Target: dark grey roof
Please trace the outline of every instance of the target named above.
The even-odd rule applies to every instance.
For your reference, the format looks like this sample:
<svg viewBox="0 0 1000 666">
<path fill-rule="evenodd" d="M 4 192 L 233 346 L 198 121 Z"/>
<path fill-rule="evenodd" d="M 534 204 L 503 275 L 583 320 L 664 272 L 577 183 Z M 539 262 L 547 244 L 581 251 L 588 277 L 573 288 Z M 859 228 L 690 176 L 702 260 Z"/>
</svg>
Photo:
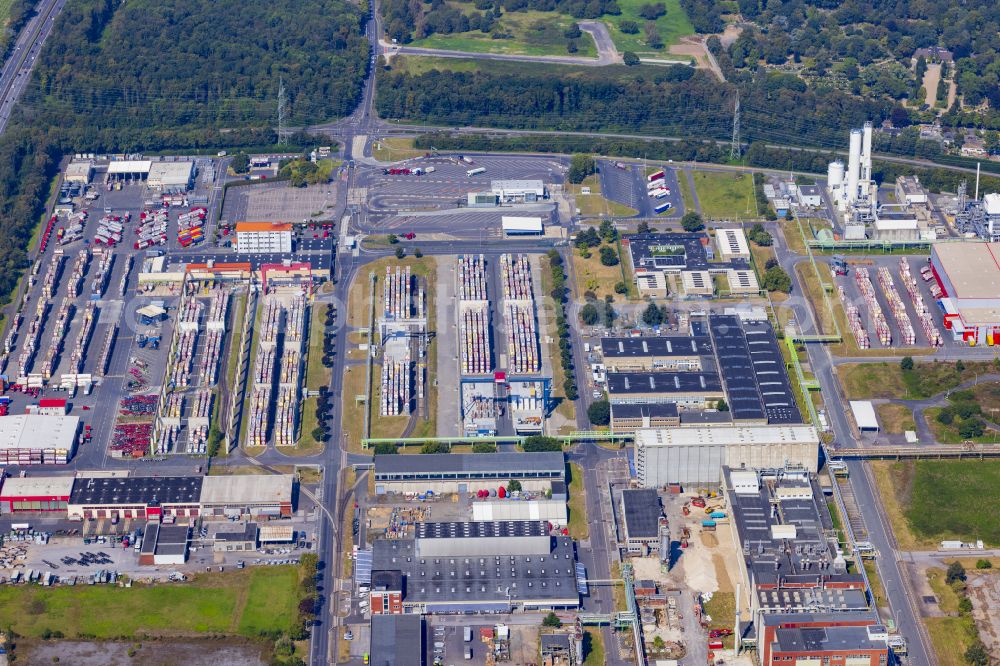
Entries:
<svg viewBox="0 0 1000 666">
<path fill-rule="evenodd" d="M 566 471 L 562 452 L 539 452 L 534 453 L 452 454 L 401 455 L 393 454 L 374 456 L 376 478 L 381 480 L 410 477 L 433 478 L 511 478 L 562 477 Z"/>
<path fill-rule="evenodd" d="M 200 500 L 203 476 L 171 477 L 128 476 L 130 477 L 92 477 L 78 478 L 73 485 L 69 503 L 73 505 L 96 506 L 94 505 L 109 506 L 135 505 L 158 506 L 165 504 L 198 504 Z"/>
<path fill-rule="evenodd" d="M 395 615 L 379 614 L 371 617 L 371 639 L 369 655 L 370 666 L 423 666 L 425 649 L 424 644 L 423 620 L 420 615 L 412 614 Z"/>
<path fill-rule="evenodd" d="M 402 591 L 402 572 L 398 570 L 373 570 L 371 574 L 371 589 L 375 591 Z"/>
<path fill-rule="evenodd" d="M 613 404 L 611 407 L 613 418 L 619 419 L 658 418 L 677 418 L 680 414 L 676 403 L 672 402 L 663 402 L 665 403 L 643 404 Z"/>
<path fill-rule="evenodd" d="M 640 539 L 652 539 L 658 536 L 659 519 L 662 513 L 659 497 L 655 489 L 627 489 L 622 491 L 622 500 L 626 534 L 627 538 Z"/>
<path fill-rule="evenodd" d="M 220 531 L 216 533 L 215 538 L 217 541 L 228 542 L 235 542 L 256 541 L 257 533 L 257 525 L 254 523 L 245 523 L 241 531 L 228 531 L 226 532 Z"/>
<path fill-rule="evenodd" d="M 731 412 L 727 411 L 722 412 L 718 411 L 696 410 L 685 410 L 680 413 L 680 420 L 683 425 L 711 424 L 732 423 L 732 416 Z"/>
<path fill-rule="evenodd" d="M 461 522 L 457 521 L 443 522 L 416 522 L 415 527 L 415 538 L 420 539 L 449 538 L 483 538 L 498 537 L 545 536 L 549 535 L 547 521 L 515 520 L 501 521 Z"/>
<path fill-rule="evenodd" d="M 185 554 L 187 551 L 187 543 L 157 543 L 155 550 L 155 555 L 170 555 Z"/>
<path fill-rule="evenodd" d="M 854 626 L 834 626 L 836 627 L 788 628 L 779 628 L 775 630 L 774 645 L 779 652 L 803 652 L 814 653 L 824 651 L 845 651 L 886 649 L 886 642 L 882 640 L 873 640 L 869 637 L 867 628 Z"/>
<path fill-rule="evenodd" d="M 189 538 L 190 528 L 183 525 L 160 525 L 157 544 L 186 544 Z"/>
<path fill-rule="evenodd" d="M 462 606 L 472 609 L 480 605 L 494 608 L 497 604 L 506 605 L 509 595 L 512 602 L 557 602 L 575 606 L 580 602 L 577 590 L 574 543 L 569 537 L 553 538 L 550 554 L 546 555 L 512 555 L 501 553 L 485 555 L 476 553 L 421 557 L 416 551 L 414 539 L 376 539 L 373 545 L 374 569 L 397 569 L 403 572 L 405 589 L 404 603 L 422 603 L 450 608 Z"/>
<path fill-rule="evenodd" d="M 638 269 L 655 270 L 677 270 L 684 269 L 693 270 L 724 269 L 729 268 L 744 269 L 749 268 L 749 263 L 744 259 L 735 258 L 729 262 L 713 262 L 710 267 L 706 249 L 709 237 L 703 233 L 655 233 L 630 235 L 626 237 L 634 266 Z M 681 253 L 675 253 L 672 248 L 681 248 Z"/>
<path fill-rule="evenodd" d="M 544 656 L 568 652 L 572 647 L 571 637 L 567 634 L 563 633 L 558 633 L 554 634 L 542 634 L 540 643 L 541 653 Z"/>
<path fill-rule="evenodd" d="M 711 355 L 712 347 L 710 338 L 706 337 L 678 336 L 644 336 L 634 337 L 602 338 L 601 343 L 602 353 L 605 358 L 652 357 L 682 357 Z"/>
<path fill-rule="evenodd" d="M 766 420 L 771 424 L 796 424 L 802 421 L 790 384 L 782 355 L 772 328 L 768 322 L 741 322 L 739 317 L 734 315 L 715 315 L 710 318 L 710 325 L 720 371 L 724 382 L 733 420 Z"/>
<path fill-rule="evenodd" d="M 799 190 L 802 195 L 809 196 L 815 196 L 820 194 L 820 190 L 818 186 L 814 185 L 803 185 L 799 186 Z"/>
<path fill-rule="evenodd" d="M 718 393 L 723 390 L 719 375 L 713 372 L 627 372 L 625 373 L 607 373 L 607 386 L 609 394 L 689 394 Z"/>
</svg>

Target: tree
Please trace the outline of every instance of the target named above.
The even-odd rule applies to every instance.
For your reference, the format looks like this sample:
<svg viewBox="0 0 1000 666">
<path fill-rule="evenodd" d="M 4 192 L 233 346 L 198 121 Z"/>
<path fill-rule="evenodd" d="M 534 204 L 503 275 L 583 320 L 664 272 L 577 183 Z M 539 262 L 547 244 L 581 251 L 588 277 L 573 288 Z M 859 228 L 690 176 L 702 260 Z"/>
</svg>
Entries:
<svg viewBox="0 0 1000 666">
<path fill-rule="evenodd" d="M 324 428 L 320 427 L 316 427 L 310 433 L 314 441 L 318 442 L 322 442 L 324 440 L 325 432 Z"/>
<path fill-rule="evenodd" d="M 579 184 L 588 176 L 596 172 L 596 162 L 592 155 L 582 154 L 574 154 L 571 158 L 570 166 L 567 174 L 567 178 L 570 183 Z"/>
<path fill-rule="evenodd" d="M 639 30 L 639 26 L 637 22 L 633 20 L 623 20 L 619 22 L 619 30 L 624 34 L 638 34 Z"/>
<path fill-rule="evenodd" d="M 912 371 L 914 367 L 914 359 L 910 356 L 904 356 L 900 362 L 900 366 L 903 371 Z"/>
<path fill-rule="evenodd" d="M 614 289 L 615 293 L 622 294 L 628 294 L 628 289 L 626 284 L 624 281 L 620 281 L 615 284 Z"/>
<path fill-rule="evenodd" d="M 664 650 L 666 646 L 664 639 L 658 635 L 654 637 L 652 644 L 655 651 L 660 652 Z"/>
<path fill-rule="evenodd" d="M 723 398 L 719 398 L 716 403 L 716 409 L 720 412 L 729 412 L 730 408 L 727 402 Z"/>
<path fill-rule="evenodd" d="M 416 247 L 413 252 L 413 256 L 418 259 L 423 257 L 423 253 L 419 247 Z"/>
<path fill-rule="evenodd" d="M 436 454 L 447 453 L 449 452 L 449 448 L 447 444 L 442 442 L 426 442 L 421 447 L 420 454 Z"/>
<path fill-rule="evenodd" d="M 575 243 L 578 248 L 598 247 L 601 243 L 601 238 L 597 231 L 594 227 L 589 227 L 588 229 L 578 232 L 575 238 Z"/>
<path fill-rule="evenodd" d="M 980 570 L 991 569 L 993 565 L 989 559 L 978 559 L 976 563 L 976 569 Z"/>
<path fill-rule="evenodd" d="M 549 612 L 549 614 L 542 620 L 542 625 L 546 627 L 556 628 L 560 628 L 562 625 L 562 623 L 558 616 L 553 612 Z"/>
<path fill-rule="evenodd" d="M 578 52 L 578 46 L 576 40 L 568 40 L 566 46 L 567 53 L 573 54 Z"/>
<path fill-rule="evenodd" d="M 375 444 L 373 451 L 375 455 L 382 455 L 397 454 L 398 452 L 397 445 L 390 442 L 380 442 Z"/>
<path fill-rule="evenodd" d="M 387 242 L 390 244 L 395 244 L 399 243 L 399 241 L 398 237 L 394 234 L 391 234 L 391 233 L 387 235 Z"/>
<path fill-rule="evenodd" d="M 946 573 L 946 583 L 950 585 L 956 581 L 966 581 L 967 577 L 966 571 L 963 565 L 958 561 L 953 561 L 948 567 Z"/>
<path fill-rule="evenodd" d="M 570 40 L 574 40 L 580 38 L 582 34 L 579 25 L 574 21 L 564 32 L 564 37 Z"/>
<path fill-rule="evenodd" d="M 958 373 L 962 373 L 965 369 L 965 365 L 963 361 L 960 359 L 956 361 L 955 365 L 955 369 Z"/>
<path fill-rule="evenodd" d="M 558 439 L 541 435 L 534 435 L 526 438 L 522 446 L 525 452 L 538 452 L 561 451 L 562 446 Z"/>
<path fill-rule="evenodd" d="M 651 232 L 651 228 L 648 222 L 643 221 L 638 224 L 637 229 L 637 233 L 642 234 L 649 233 Z"/>
<path fill-rule="evenodd" d="M 964 655 L 966 661 L 973 666 L 987 666 L 990 661 L 989 655 L 982 641 L 977 639 L 967 649 Z"/>
<path fill-rule="evenodd" d="M 681 222 L 683 229 L 688 232 L 696 232 L 704 229 L 705 227 L 703 220 L 700 214 L 694 211 L 690 211 L 683 216 Z"/>
<path fill-rule="evenodd" d="M 770 269 L 779 265 L 777 259 L 772 257 L 765 261 L 765 271 Z"/>
<path fill-rule="evenodd" d="M 965 595 L 961 595 L 958 605 L 958 609 L 960 613 L 966 615 L 972 612 L 973 606 L 970 598 Z"/>
<path fill-rule="evenodd" d="M 763 287 L 769 291 L 776 291 L 786 293 L 790 293 L 792 289 L 792 282 L 790 276 L 779 266 L 774 266 L 766 271 L 764 276 Z"/>
<path fill-rule="evenodd" d="M 207 454 L 210 458 L 218 455 L 223 441 L 223 434 L 218 427 L 212 427 L 209 433 L 207 447 Z"/>
<path fill-rule="evenodd" d="M 495 453 L 497 450 L 496 444 L 487 442 L 478 442 L 473 444 L 472 451 L 474 453 Z"/>
<path fill-rule="evenodd" d="M 770 233 L 766 231 L 762 224 L 756 223 L 751 228 L 747 235 L 750 240 L 760 246 L 771 246 L 773 243 L 773 238 Z"/>
<path fill-rule="evenodd" d="M 230 166 L 235 174 L 245 174 L 249 172 L 250 168 L 250 159 L 248 155 L 242 152 L 235 154 L 231 162 Z"/>
<path fill-rule="evenodd" d="M 602 240 L 608 243 L 613 243 L 618 240 L 618 231 L 614 224 L 611 220 L 604 220 L 601 224 L 598 233 Z"/>
<path fill-rule="evenodd" d="M 402 246 L 398 245 L 397 246 L 395 250 L 395 255 L 397 259 L 402 259 L 405 255 L 405 250 Z"/>
<path fill-rule="evenodd" d="M 649 21 L 654 21 L 667 13 L 665 3 L 657 3 L 650 3 L 642 5 L 639 10 L 639 16 Z"/>
<path fill-rule="evenodd" d="M 662 323 L 663 315 L 662 310 L 654 303 L 650 303 L 647 307 L 642 316 L 643 322 L 650 326 L 657 326 Z"/>
<path fill-rule="evenodd" d="M 935 418 L 940 423 L 944 425 L 948 425 L 952 424 L 954 420 L 954 416 L 953 412 L 949 409 L 942 409 Z"/>
<path fill-rule="evenodd" d="M 625 51 L 623 54 L 623 63 L 627 66 L 635 66 L 640 64 L 640 58 L 633 52 L 629 51 Z M 636 28 L 636 32 L 638 32 L 638 28 Z"/>
<path fill-rule="evenodd" d="M 964 439 L 971 439 L 982 436 L 985 431 L 985 424 L 980 418 L 971 419 L 963 421 L 959 427 L 959 435 Z"/>
<path fill-rule="evenodd" d="M 580 311 L 579 317 L 582 323 L 589 326 L 596 325 L 600 318 L 599 312 L 595 304 L 591 303 L 587 303 Z"/>
<path fill-rule="evenodd" d="M 522 486 L 519 480 L 513 479 L 508 482 L 507 489 L 510 492 L 518 492 L 522 490 Z"/>
<path fill-rule="evenodd" d="M 602 265 L 607 266 L 614 266 L 619 264 L 619 257 L 613 248 L 605 245 L 600 248 L 600 260 Z"/>
<path fill-rule="evenodd" d="M 655 49 L 659 49 L 663 48 L 664 44 L 663 40 L 655 23 L 651 21 L 645 24 L 644 31 L 646 44 L 651 48 Z"/>
<path fill-rule="evenodd" d="M 598 400 L 590 404 L 588 408 L 588 418 L 592 425 L 605 426 L 610 423 L 611 414 L 610 403 L 606 400 Z"/>
</svg>

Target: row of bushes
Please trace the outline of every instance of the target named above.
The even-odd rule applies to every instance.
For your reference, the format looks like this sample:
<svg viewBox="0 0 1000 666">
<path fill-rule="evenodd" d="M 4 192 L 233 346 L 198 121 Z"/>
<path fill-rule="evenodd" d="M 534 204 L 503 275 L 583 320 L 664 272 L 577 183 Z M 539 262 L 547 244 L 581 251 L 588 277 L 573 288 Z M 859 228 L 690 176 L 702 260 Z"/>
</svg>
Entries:
<svg viewBox="0 0 1000 666">
<path fill-rule="evenodd" d="M 570 334 L 565 311 L 565 306 L 567 298 L 566 275 L 562 258 L 556 250 L 549 250 L 548 256 L 553 285 L 551 294 L 556 307 L 556 315 L 557 335 L 559 340 L 560 360 L 565 376 L 563 387 L 565 398 L 574 402 L 579 396 L 575 375 Z"/>
</svg>

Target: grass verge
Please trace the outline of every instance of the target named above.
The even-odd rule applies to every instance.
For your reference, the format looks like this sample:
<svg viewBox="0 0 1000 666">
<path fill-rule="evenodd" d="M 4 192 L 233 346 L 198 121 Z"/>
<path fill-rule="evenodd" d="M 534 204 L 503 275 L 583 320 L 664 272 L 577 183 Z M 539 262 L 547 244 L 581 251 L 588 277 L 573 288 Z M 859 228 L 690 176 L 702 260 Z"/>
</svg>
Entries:
<svg viewBox="0 0 1000 666">
<path fill-rule="evenodd" d="M 636 215 L 638 211 L 623 204 L 607 199 L 603 197 L 598 174 L 593 174 L 585 178 L 581 184 L 572 184 L 566 185 L 574 196 L 574 200 L 580 216 L 585 218 L 592 217 L 628 217 Z M 589 193 L 583 194 L 583 188 L 589 188 Z"/>
<path fill-rule="evenodd" d="M 909 407 L 901 404 L 887 403 L 877 405 L 877 409 L 879 420 L 881 424 L 883 432 L 891 434 L 901 434 L 908 430 L 915 430 L 915 424 L 913 412 Z"/>
<path fill-rule="evenodd" d="M 548 11 L 524 10 L 505 13 L 499 18 L 491 32 L 484 32 L 477 30 L 447 34 L 435 34 L 423 39 L 416 40 L 410 45 L 415 47 L 453 50 L 474 53 L 490 53 L 528 55 L 546 55 L 584 57 L 596 57 L 597 53 L 593 38 L 585 32 L 575 41 L 577 52 L 569 53 L 567 47 L 568 40 L 563 33 L 577 21 L 567 14 Z M 459 3 L 451 5 L 467 14 L 475 13 L 476 9 L 472 4 Z M 495 39 L 493 33 L 510 35 L 505 39 Z"/>
<path fill-rule="evenodd" d="M 917 362 L 912 370 L 904 371 L 898 363 L 851 363 L 838 366 L 837 371 L 848 399 L 890 398 L 903 399 L 925 399 L 955 388 L 963 382 L 975 379 L 977 375 L 997 371 L 998 365 L 996 361 L 965 361 L 960 371 L 953 362 L 930 361 L 926 362 Z"/>
<path fill-rule="evenodd" d="M 577 463 L 568 463 L 568 473 L 570 481 L 568 485 L 568 527 L 570 536 L 577 540 L 583 540 L 589 538 L 589 525 L 586 507 L 586 497 L 583 485 L 583 470 Z"/>
<path fill-rule="evenodd" d="M 716 628 L 728 628 L 732 627 L 736 609 L 735 604 L 735 592 L 726 592 L 718 591 L 712 594 L 711 600 L 703 603 L 703 607 L 706 614 L 712 618 L 711 627 Z M 722 639 L 725 648 L 730 649 L 733 647 L 733 637 L 729 636 Z"/>
<path fill-rule="evenodd" d="M 414 139 L 405 137 L 389 137 L 380 139 L 373 144 L 372 154 L 375 159 L 381 162 L 393 162 L 415 158 L 424 155 L 425 151 L 414 148 Z"/>
<path fill-rule="evenodd" d="M 653 49 L 647 44 L 643 30 L 636 34 L 623 33 L 619 27 L 622 20 L 630 20 L 636 22 L 642 29 L 648 21 L 639 15 L 642 6 L 647 3 L 643 0 L 619 0 L 618 4 L 621 10 L 621 15 L 613 18 L 607 17 L 602 19 L 608 26 L 613 41 L 620 52 L 631 51 L 646 57 L 671 57 L 668 50 L 671 45 L 675 44 L 683 37 L 694 34 L 695 30 L 678 0 L 662 0 L 666 10 L 664 15 L 656 19 L 654 23 L 665 47 L 660 49 Z"/>
<path fill-rule="evenodd" d="M 605 657 L 605 650 L 602 636 L 599 629 L 585 629 L 584 634 L 584 666 L 603 666 L 607 663 Z"/>
<path fill-rule="evenodd" d="M 606 266 L 601 263 L 600 256 L 600 247 L 588 249 L 590 256 L 586 258 L 580 255 L 580 251 L 575 249 L 572 253 L 573 269 L 577 295 L 581 297 L 586 292 L 591 291 L 601 300 L 608 294 L 616 298 L 615 285 L 623 281 L 622 274 L 621 259 L 619 255 L 619 264 L 612 266 Z M 610 245 L 617 255 L 619 251 L 616 245 Z"/>
<path fill-rule="evenodd" d="M 557 306 L 552 298 L 551 293 L 553 286 L 549 259 L 544 256 L 540 258 L 542 298 L 543 307 L 548 314 L 544 334 L 550 341 L 548 345 L 548 353 L 551 363 L 553 376 L 552 381 L 552 394 L 551 399 L 556 402 L 555 412 L 575 428 L 576 422 L 575 403 L 565 398 L 564 384 L 566 377 L 565 371 L 560 361 L 560 352 L 555 317 Z"/>
</svg>

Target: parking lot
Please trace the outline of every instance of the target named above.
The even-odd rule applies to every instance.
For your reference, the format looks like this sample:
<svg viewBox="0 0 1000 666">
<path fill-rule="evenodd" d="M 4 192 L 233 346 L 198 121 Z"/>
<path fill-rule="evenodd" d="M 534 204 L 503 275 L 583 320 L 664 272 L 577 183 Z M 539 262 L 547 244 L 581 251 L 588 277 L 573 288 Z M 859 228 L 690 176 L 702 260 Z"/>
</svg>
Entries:
<svg viewBox="0 0 1000 666">
<path fill-rule="evenodd" d="M 673 168 L 663 169 L 666 188 L 671 192 L 664 199 L 654 199 L 648 195 L 646 174 L 642 165 L 634 164 L 625 164 L 625 169 L 615 166 L 616 162 L 603 160 L 598 162 L 603 196 L 608 199 L 636 209 L 639 217 L 647 217 L 680 218 L 684 213 L 684 206 L 678 183 L 678 172 Z M 668 211 L 658 216 L 653 207 L 668 202 L 672 205 Z"/>
<path fill-rule="evenodd" d="M 476 239 L 496 238 L 501 236 L 500 224 L 502 215 L 526 215 L 543 217 L 546 224 L 558 224 L 555 196 L 559 194 L 567 165 L 563 159 L 521 156 L 469 155 L 465 161 L 455 156 L 442 157 L 428 156 L 394 164 L 392 168 L 434 170 L 429 173 L 391 174 L 380 168 L 360 173 L 357 186 L 365 190 L 369 211 L 365 226 L 371 233 L 415 233 L 418 239 L 423 234 L 446 234 L 453 238 Z M 472 192 L 489 192 L 493 180 L 533 180 L 543 180 L 549 190 L 550 200 L 485 208 L 468 208 L 467 195 Z M 485 172 L 470 176 L 467 172 L 480 168 Z"/>
</svg>

